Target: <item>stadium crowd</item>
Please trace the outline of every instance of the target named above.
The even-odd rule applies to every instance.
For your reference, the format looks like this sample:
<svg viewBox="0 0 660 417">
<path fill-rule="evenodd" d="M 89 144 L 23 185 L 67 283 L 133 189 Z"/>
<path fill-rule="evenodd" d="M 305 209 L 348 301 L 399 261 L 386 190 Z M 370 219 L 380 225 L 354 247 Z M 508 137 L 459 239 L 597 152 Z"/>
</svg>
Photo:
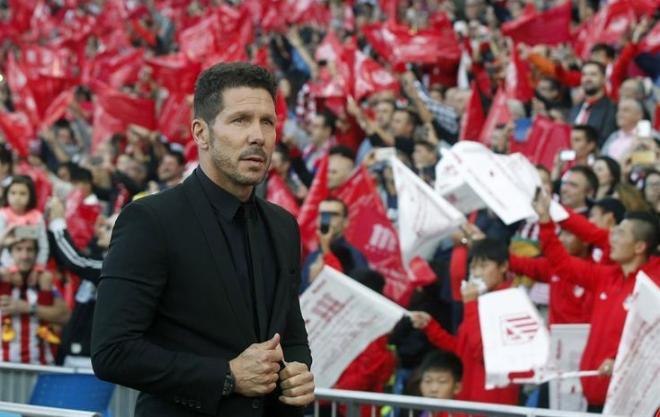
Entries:
<svg viewBox="0 0 660 417">
<path fill-rule="evenodd" d="M 133 200 L 174 187 L 196 166 L 196 148 L 190 134 L 192 94 L 198 72 L 218 62 L 249 61 L 270 69 L 277 77 L 278 141 L 269 176 L 256 192 L 283 206 L 299 219 L 304 247 L 301 294 L 328 264 L 376 291 L 391 296 L 388 276 L 367 251 L 351 214 L 360 197 L 373 193 L 373 203 L 396 228 L 399 210 L 392 169 L 379 155 L 381 149 L 394 147 L 397 157 L 433 188 L 440 151 L 462 140 L 479 141 L 497 154 L 522 153 L 537 167 L 544 191 L 533 203 L 540 220 L 507 225 L 487 208 L 466 213 L 469 222 L 440 244 L 428 261 L 434 277 L 415 284 L 397 300 L 413 313 L 386 335 L 372 342 L 339 377 L 336 388 L 508 404 L 525 404 L 519 385 L 487 391 L 476 298 L 483 293 L 523 284 L 551 324 L 590 323 L 592 328 L 581 363 L 581 370 L 599 369 L 603 375 L 582 380 L 590 411 L 602 409 L 637 272 L 641 270 L 660 285 L 660 263 L 657 258 L 660 203 L 660 103 L 660 25 L 656 0 L 357 0 L 349 1 L 243 0 L 0 0 L 0 184 L 3 206 L 0 210 L 0 305 L 2 362 L 79 365 L 88 362 L 95 292 L 116 214 Z M 551 197 L 568 209 L 569 218 L 555 225 L 547 213 Z"/>
</svg>

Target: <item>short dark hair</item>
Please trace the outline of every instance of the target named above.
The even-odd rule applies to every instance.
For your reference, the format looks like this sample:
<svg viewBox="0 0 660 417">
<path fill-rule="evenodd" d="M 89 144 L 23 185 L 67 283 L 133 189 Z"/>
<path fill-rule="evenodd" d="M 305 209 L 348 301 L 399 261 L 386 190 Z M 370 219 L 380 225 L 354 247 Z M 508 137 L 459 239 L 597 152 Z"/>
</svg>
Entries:
<svg viewBox="0 0 660 417">
<path fill-rule="evenodd" d="M 436 145 L 433 144 L 426 140 L 422 139 L 417 139 L 413 142 L 416 147 L 417 145 L 421 146 L 425 148 L 430 152 L 438 154 L 437 153 L 437 149 Z"/>
<path fill-rule="evenodd" d="M 71 179 L 72 182 L 76 183 L 76 182 L 80 183 L 91 184 L 93 183 L 93 175 L 91 171 L 85 168 L 77 166 L 70 171 Z"/>
<path fill-rule="evenodd" d="M 17 184 L 23 184 L 28 188 L 29 198 L 26 210 L 31 210 L 36 208 L 37 204 L 37 199 L 35 186 L 33 181 L 31 177 L 22 175 L 16 175 L 12 177 L 10 184 L 5 188 L 3 198 L 5 207 L 9 207 L 8 195 L 11 187 Z"/>
<path fill-rule="evenodd" d="M 372 269 L 368 268 L 360 268 L 349 271 L 351 277 L 361 284 L 374 291 L 382 295 L 385 285 L 385 280 L 383 276 L 378 272 Z"/>
<path fill-rule="evenodd" d="M 508 261 L 509 257 L 508 249 L 508 245 L 506 241 L 502 240 L 486 238 L 481 240 L 476 240 L 473 245 L 470 251 L 470 259 L 481 259 L 494 261 L 499 265 L 503 264 Z"/>
<path fill-rule="evenodd" d="M 186 162 L 184 154 L 182 152 L 175 150 L 170 150 L 166 152 L 164 156 L 171 156 L 176 159 L 178 165 L 180 166 L 184 166 Z"/>
<path fill-rule="evenodd" d="M 587 60 L 589 61 L 584 62 L 581 68 L 582 69 L 589 65 L 592 65 L 597 67 L 603 76 L 607 75 L 606 74 L 606 67 L 601 63 L 597 61 L 591 60 Z"/>
<path fill-rule="evenodd" d="M 316 113 L 316 116 L 321 116 L 323 119 L 323 125 L 325 128 L 329 128 L 331 132 L 331 134 L 334 134 L 336 130 L 336 123 L 337 117 L 331 112 L 327 110 Z"/>
<path fill-rule="evenodd" d="M 13 155 L 11 151 L 4 145 L 0 145 L 0 163 L 4 164 L 8 164 L 13 167 Z"/>
<path fill-rule="evenodd" d="M 617 199 L 610 197 L 605 197 L 593 203 L 592 209 L 596 207 L 600 208 L 602 212 L 606 214 L 610 212 L 613 216 L 617 224 L 623 220 L 626 210 L 624 205 Z"/>
<path fill-rule="evenodd" d="M 196 82 L 193 105 L 195 118 L 200 118 L 209 123 L 223 110 L 223 94 L 225 90 L 233 88 L 246 87 L 266 90 L 275 102 L 277 84 L 272 74 L 262 67 L 253 64 L 242 62 L 216 64 L 202 72 Z"/>
<path fill-rule="evenodd" d="M 658 216 L 654 213 L 642 211 L 626 212 L 625 219 L 633 222 L 633 235 L 636 241 L 641 241 L 645 242 L 647 246 L 646 253 L 649 256 L 656 253 L 660 236 L 660 228 Z"/>
<path fill-rule="evenodd" d="M 571 129 L 577 131 L 583 132 L 588 142 L 597 144 L 599 136 L 598 131 L 593 127 L 589 125 L 583 124 L 572 125 Z"/>
<path fill-rule="evenodd" d="M 605 43 L 597 43 L 591 48 L 590 53 L 594 54 L 592 53 L 604 52 L 608 58 L 610 60 L 615 58 L 616 52 L 614 48 L 610 45 Z"/>
<path fill-rule="evenodd" d="M 345 217 L 348 217 L 348 207 L 344 201 L 338 198 L 334 197 L 329 197 L 321 201 L 324 202 L 336 202 L 342 205 L 343 211 Z"/>
<path fill-rule="evenodd" d="M 419 372 L 420 378 L 426 371 L 445 371 L 451 373 L 456 383 L 457 382 L 461 382 L 463 375 L 463 366 L 459 357 L 452 353 L 439 350 L 434 350 L 426 354 L 419 367 Z"/>
<path fill-rule="evenodd" d="M 594 193 L 598 190 L 599 183 L 598 178 L 592 169 L 587 166 L 579 165 L 573 167 L 569 169 L 569 172 L 579 173 L 585 177 L 587 181 L 588 189 L 587 191 L 590 192 L 593 198 Z"/>
<path fill-rule="evenodd" d="M 348 147 L 344 145 L 336 145 L 329 149 L 329 156 L 336 155 L 342 156 L 355 162 L 355 155 L 353 151 Z"/>
<path fill-rule="evenodd" d="M 421 124 L 421 120 L 419 115 L 413 108 L 409 107 L 398 107 L 400 108 L 395 108 L 395 112 L 403 112 L 407 113 L 409 118 L 409 122 L 414 126 L 416 127 L 420 125 Z"/>
</svg>

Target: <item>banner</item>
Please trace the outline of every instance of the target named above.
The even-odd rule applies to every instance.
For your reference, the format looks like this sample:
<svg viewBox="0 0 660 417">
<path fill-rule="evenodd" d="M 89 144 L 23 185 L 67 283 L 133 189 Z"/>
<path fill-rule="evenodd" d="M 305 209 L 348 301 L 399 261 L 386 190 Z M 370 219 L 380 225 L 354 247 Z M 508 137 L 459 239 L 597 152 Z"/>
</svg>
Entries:
<svg viewBox="0 0 660 417">
<path fill-rule="evenodd" d="M 335 270 L 326 266 L 300 298 L 301 311 L 306 325 L 311 352 L 314 359 L 312 365 L 316 386 L 322 388 L 331 388 L 345 369 L 371 342 L 390 331 L 407 311 L 393 302 Z"/>
<path fill-rule="evenodd" d="M 341 186 L 333 191 L 332 195 L 342 200 L 349 209 L 349 216 L 348 225 L 344 233 L 347 240 L 365 255 L 371 268 L 375 269 L 384 276 L 386 281 L 384 294 L 399 303 L 404 304 L 412 289 L 412 280 L 402 264 L 400 246 L 397 231 L 388 217 L 380 197 L 366 168 L 362 166 Z"/>
<path fill-rule="evenodd" d="M 442 158 L 436 165 L 436 172 L 435 191 L 462 213 L 466 215 L 476 210 L 484 209 L 486 205 L 465 181 L 458 169 L 453 162 L 451 158 Z"/>
<path fill-rule="evenodd" d="M 550 330 L 551 340 L 549 367 L 565 372 L 578 370 L 583 351 L 589 334 L 590 324 L 560 324 L 552 325 Z M 579 378 L 559 378 L 549 381 L 549 395 L 550 409 L 557 410 L 586 412 L 588 403 L 582 394 L 582 386 Z"/>
<path fill-rule="evenodd" d="M 645 273 L 640 271 L 637 276 L 635 286 L 613 369 L 613 374 L 609 387 L 603 414 L 627 416 L 654 416 L 660 406 L 660 357 L 657 350 L 660 343 L 660 289 Z"/>
<path fill-rule="evenodd" d="M 517 184 L 520 180 L 517 173 L 511 172 L 503 162 L 500 156 L 495 154 L 483 145 L 479 143 L 470 141 L 460 141 L 449 150 L 442 150 L 443 158 L 449 159 L 469 186 L 504 223 L 508 225 L 524 219 L 531 219 L 536 218 L 536 214 L 531 205 L 532 198 L 521 190 Z"/>
<path fill-rule="evenodd" d="M 267 181 L 266 200 L 278 205 L 290 212 L 293 216 L 297 217 L 301 211 L 295 197 L 281 176 L 273 170 L 271 170 Z"/>
<path fill-rule="evenodd" d="M 515 41 L 530 45 L 545 44 L 555 45 L 561 43 L 571 41 L 571 2 L 565 2 L 565 3 L 543 12 L 532 11 L 523 13 L 518 19 L 502 24 L 502 30 L 503 34 L 510 37 Z"/>
<path fill-rule="evenodd" d="M 391 162 L 398 201 L 398 232 L 403 263 L 407 265 L 416 255 L 428 260 L 433 254 L 439 241 L 447 237 L 461 225 L 466 222 L 465 216 L 435 192 L 432 188 L 401 162 L 398 158 L 394 157 Z"/>
<path fill-rule="evenodd" d="M 489 389 L 506 386 L 510 383 L 509 374 L 533 371 L 545 367 L 549 354 L 550 338 L 544 322 L 523 288 L 511 288 L 481 295 L 478 299 L 479 315 L 483 349 L 486 377 L 485 389 Z"/>
</svg>

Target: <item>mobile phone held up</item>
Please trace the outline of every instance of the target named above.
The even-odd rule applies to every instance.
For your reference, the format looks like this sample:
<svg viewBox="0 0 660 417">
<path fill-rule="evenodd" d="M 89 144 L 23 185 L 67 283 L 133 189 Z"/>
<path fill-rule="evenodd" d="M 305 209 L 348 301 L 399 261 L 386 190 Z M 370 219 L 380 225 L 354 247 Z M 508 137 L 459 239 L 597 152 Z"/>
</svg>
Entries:
<svg viewBox="0 0 660 417">
<path fill-rule="evenodd" d="M 330 229 L 330 225 L 332 214 L 327 212 L 321 212 L 320 215 L 321 216 L 320 223 L 320 229 L 321 233 L 325 235 L 326 234 L 328 233 Z"/>
<path fill-rule="evenodd" d="M 559 159 L 564 162 L 571 161 L 575 160 L 576 156 L 576 151 L 572 150 L 562 150 L 559 155 Z"/>
</svg>

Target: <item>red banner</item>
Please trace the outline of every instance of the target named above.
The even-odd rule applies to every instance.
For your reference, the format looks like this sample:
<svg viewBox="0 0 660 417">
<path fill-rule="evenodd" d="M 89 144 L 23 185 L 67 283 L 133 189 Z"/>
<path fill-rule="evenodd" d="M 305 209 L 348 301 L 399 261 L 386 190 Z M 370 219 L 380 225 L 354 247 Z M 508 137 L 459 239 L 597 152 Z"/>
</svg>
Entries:
<svg viewBox="0 0 660 417">
<path fill-rule="evenodd" d="M 480 93 L 477 87 L 476 83 L 472 82 L 472 91 L 466 107 L 465 113 L 461 121 L 460 136 L 459 135 L 460 140 L 471 140 L 475 141 L 479 140 L 486 118 L 484 112 Z"/>
<path fill-rule="evenodd" d="M 524 43 L 530 45 L 545 44 L 554 45 L 572 40 L 570 29 L 571 19 L 571 2 L 569 1 L 543 12 L 527 12 L 517 19 L 503 24 L 502 29 L 503 34 L 511 37 L 514 41 Z"/>
<path fill-rule="evenodd" d="M 318 217 L 318 211 L 320 203 L 328 196 L 327 177 L 328 156 L 324 156 L 321 160 L 307 196 L 304 201 L 297 219 L 300 229 L 302 243 L 304 251 L 306 254 L 314 251 L 318 245 L 316 234 Z"/>
<path fill-rule="evenodd" d="M 185 94 L 170 94 L 161 106 L 158 118 L 158 130 L 166 136 L 169 141 L 184 144 L 192 140 L 190 125 L 192 118 L 192 109 Z"/>
<path fill-rule="evenodd" d="M 188 94 L 193 93 L 196 80 L 201 70 L 200 64 L 189 60 L 185 54 L 180 53 L 164 56 L 158 56 L 144 60 L 153 70 L 153 77 L 161 86 L 165 88 L 171 93 L 183 93 Z"/>
<path fill-rule="evenodd" d="M 511 117 L 507 103 L 508 97 L 503 88 L 500 88 L 494 97 L 486 119 L 479 136 L 480 142 L 488 146 L 490 146 L 494 130 L 498 124 L 505 124 L 511 121 Z"/>
<path fill-rule="evenodd" d="M 266 199 L 271 202 L 280 206 L 290 212 L 292 215 L 297 217 L 300 213 L 300 208 L 295 197 L 279 174 L 272 170 L 269 174 L 267 185 Z"/>
<path fill-rule="evenodd" d="M 34 131 L 29 119 L 24 113 L 20 112 L 9 113 L 5 112 L 0 112 L 0 129 L 4 134 L 7 141 L 11 147 L 19 156 L 24 158 L 28 156 L 29 152 L 29 143 L 34 137 Z"/>
<path fill-rule="evenodd" d="M 359 101 L 363 98 L 375 93 L 386 91 L 391 91 L 398 92 L 400 88 L 398 80 L 393 75 L 374 60 L 368 57 L 361 52 L 356 50 L 355 57 L 353 77 L 354 81 L 353 88 L 355 99 Z"/>
<path fill-rule="evenodd" d="M 80 190 L 75 189 L 68 195 L 65 207 L 65 219 L 67 224 L 67 228 L 75 245 L 80 249 L 85 249 L 94 235 L 94 227 L 98 217 L 101 212 L 101 206 L 97 203 L 86 204 L 84 196 Z"/>
<path fill-rule="evenodd" d="M 505 83 L 506 92 L 508 96 L 524 102 L 531 100 L 534 95 L 534 90 L 531 84 L 531 71 L 527 63 L 520 59 L 516 46 L 514 43 L 511 59 L 507 73 Z"/>
<path fill-rule="evenodd" d="M 551 171 L 558 151 L 570 148 L 570 125 L 557 122 L 542 116 L 537 116 L 534 120 L 525 142 L 521 143 L 514 141 L 511 142 L 511 152 L 519 152 L 523 154 L 534 164 L 541 164 Z"/>
<path fill-rule="evenodd" d="M 398 303 L 404 304 L 413 284 L 403 266 L 397 232 L 388 217 L 385 209 L 371 177 L 365 167 L 361 166 L 351 178 L 333 192 L 334 196 L 342 200 L 349 207 L 349 215 L 348 226 L 344 233 L 347 240 L 365 255 L 371 267 L 381 273 L 386 281 L 384 294 Z"/>
</svg>

